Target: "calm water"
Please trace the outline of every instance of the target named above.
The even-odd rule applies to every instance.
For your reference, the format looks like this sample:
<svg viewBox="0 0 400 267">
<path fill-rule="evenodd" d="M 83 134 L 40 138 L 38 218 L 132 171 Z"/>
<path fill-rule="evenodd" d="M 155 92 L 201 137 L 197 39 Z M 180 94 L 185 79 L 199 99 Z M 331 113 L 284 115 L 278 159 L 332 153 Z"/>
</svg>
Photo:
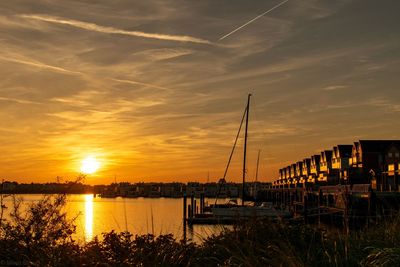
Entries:
<svg viewBox="0 0 400 267">
<path fill-rule="evenodd" d="M 160 198 L 95 198 L 91 195 L 68 195 L 66 209 L 69 217 L 72 218 L 78 216 L 76 220 L 77 232 L 77 239 L 84 242 L 90 241 L 94 236 L 99 236 L 104 232 L 108 232 L 112 230 L 119 231 L 123 231 L 127 230 L 133 234 L 141 234 L 154 233 L 155 235 L 172 233 L 176 238 L 180 239 L 183 235 L 183 206 L 182 199 Z M 187 231 L 187 237 L 197 242 L 213 233 L 220 233 L 222 226 L 195 226 L 192 231 Z M 40 199 L 41 195 L 20 195 L 23 199 L 25 204 L 31 203 Z M 11 205 L 11 199 L 6 199 L 6 205 Z"/>
</svg>

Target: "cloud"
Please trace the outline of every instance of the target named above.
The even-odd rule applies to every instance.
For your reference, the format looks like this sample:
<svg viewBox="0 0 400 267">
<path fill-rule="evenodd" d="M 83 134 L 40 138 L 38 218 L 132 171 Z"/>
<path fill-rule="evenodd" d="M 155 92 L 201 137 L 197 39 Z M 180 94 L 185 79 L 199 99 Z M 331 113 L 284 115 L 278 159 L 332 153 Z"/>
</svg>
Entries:
<svg viewBox="0 0 400 267">
<path fill-rule="evenodd" d="M 330 91 L 338 90 L 343 89 L 348 87 L 345 85 L 332 85 L 330 86 L 325 87 L 321 90 Z"/>
<path fill-rule="evenodd" d="M 117 79 L 111 78 L 112 81 L 116 81 L 116 82 L 129 84 L 136 85 L 142 85 L 148 87 L 150 87 L 167 91 L 171 91 L 171 89 L 164 87 L 152 84 L 146 83 L 135 81 L 123 79 Z"/>
<path fill-rule="evenodd" d="M 54 66 L 46 64 L 41 62 L 35 61 L 30 61 L 21 59 L 13 58 L 8 58 L 0 56 L 0 60 L 12 62 L 22 64 L 31 66 L 39 68 L 51 70 L 57 72 L 72 74 L 82 74 L 82 73 L 75 71 L 68 70 L 64 68 Z"/>
<path fill-rule="evenodd" d="M 156 61 L 161 60 L 166 60 L 176 58 L 187 55 L 191 54 L 195 51 L 191 50 L 185 49 L 182 49 L 160 48 L 162 49 L 150 49 L 135 53 L 135 56 L 144 56 L 145 58 L 149 58 Z"/>
<path fill-rule="evenodd" d="M 382 108 L 386 111 L 388 112 L 397 114 L 400 110 L 400 104 L 394 103 L 388 99 L 384 97 L 377 97 L 375 98 L 370 99 L 364 104 L 377 108 Z"/>
<path fill-rule="evenodd" d="M 20 104 L 40 104 L 42 103 L 26 100 L 14 98 L 2 97 L 0 97 L 0 101 L 5 101 L 14 102 Z"/>
<path fill-rule="evenodd" d="M 44 15 L 20 15 L 18 16 L 27 19 L 42 21 L 52 23 L 67 25 L 74 27 L 91 31 L 99 32 L 103 33 L 116 34 L 139 37 L 154 39 L 171 41 L 182 42 L 187 42 L 203 44 L 211 44 L 211 42 L 203 39 L 185 35 L 172 35 L 153 33 L 149 33 L 138 31 L 131 31 L 119 29 L 113 27 L 103 26 L 92 23 L 85 22 L 76 20 L 65 19 L 63 18 Z"/>
</svg>

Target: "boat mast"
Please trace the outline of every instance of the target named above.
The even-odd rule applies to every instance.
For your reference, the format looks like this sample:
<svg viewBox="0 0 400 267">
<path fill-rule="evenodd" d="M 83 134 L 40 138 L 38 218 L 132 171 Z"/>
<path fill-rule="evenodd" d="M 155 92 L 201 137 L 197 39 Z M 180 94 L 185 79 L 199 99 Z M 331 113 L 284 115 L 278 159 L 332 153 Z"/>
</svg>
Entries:
<svg viewBox="0 0 400 267">
<path fill-rule="evenodd" d="M 260 154 L 261 150 L 258 150 L 257 164 L 256 171 L 255 181 L 254 186 L 253 199 L 256 200 L 257 194 L 257 184 L 258 180 L 259 164 Z"/>
<path fill-rule="evenodd" d="M 257 165 L 256 171 L 255 182 L 258 182 L 258 176 L 259 166 L 259 162 L 260 154 L 261 150 L 258 150 Z"/>
<path fill-rule="evenodd" d="M 233 147 L 224 173 L 223 178 L 219 181 L 225 181 L 226 176 L 232 159 L 236 146 L 238 140 L 240 135 L 243 124 L 247 111 L 247 105 L 244 110 L 240 125 L 240 126 L 237 133 Z M 217 200 L 221 189 L 221 183 L 218 183 L 218 188 L 215 200 L 215 204 L 217 204 Z"/>
<path fill-rule="evenodd" d="M 244 149 L 243 168 L 243 172 L 242 191 L 242 206 L 244 206 L 245 194 L 245 186 L 246 168 L 246 164 L 247 148 L 247 144 L 248 126 L 249 114 L 250 104 L 250 100 L 251 94 L 248 94 L 248 100 L 246 110 L 246 119 L 245 130 Z"/>
</svg>

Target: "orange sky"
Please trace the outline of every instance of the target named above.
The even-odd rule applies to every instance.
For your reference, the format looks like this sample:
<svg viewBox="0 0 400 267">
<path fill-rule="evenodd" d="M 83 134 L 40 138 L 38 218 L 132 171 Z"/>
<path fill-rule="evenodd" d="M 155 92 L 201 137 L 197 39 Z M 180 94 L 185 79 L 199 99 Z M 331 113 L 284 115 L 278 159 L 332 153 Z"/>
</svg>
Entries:
<svg viewBox="0 0 400 267">
<path fill-rule="evenodd" d="M 118 181 L 206 181 L 208 171 L 211 181 L 217 181 L 223 174 L 249 92 L 253 94 L 250 116 L 248 180 L 254 179 L 257 151 L 261 148 L 260 181 L 275 180 L 279 168 L 339 144 L 350 144 L 359 139 L 399 139 L 399 102 L 400 36 L 398 32 L 398 12 L 400 4 L 395 1 L 352 0 L 334 1 L 290 1 L 222 40 L 220 38 L 281 2 L 273 0 L 235 1 L 117 1 L 33 1 L 3 1 L 0 5 L 0 146 L 0 178 L 22 182 L 38 182 L 55 181 L 58 175 L 70 180 L 79 175 L 81 162 L 86 156 L 94 156 L 102 163 L 98 173 L 87 176 L 87 183 L 110 183 L 116 175 Z M 228 175 L 228 181 L 241 181 L 242 138 Z"/>
</svg>

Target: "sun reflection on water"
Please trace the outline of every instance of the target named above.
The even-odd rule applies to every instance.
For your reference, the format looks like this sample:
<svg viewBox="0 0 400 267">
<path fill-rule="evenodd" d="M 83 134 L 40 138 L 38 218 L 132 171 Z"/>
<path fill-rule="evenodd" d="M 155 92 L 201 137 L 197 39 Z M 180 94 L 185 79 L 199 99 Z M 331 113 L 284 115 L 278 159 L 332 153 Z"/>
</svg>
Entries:
<svg viewBox="0 0 400 267">
<path fill-rule="evenodd" d="M 87 242 L 92 240 L 93 236 L 93 195 L 85 195 L 85 239 Z"/>
</svg>

